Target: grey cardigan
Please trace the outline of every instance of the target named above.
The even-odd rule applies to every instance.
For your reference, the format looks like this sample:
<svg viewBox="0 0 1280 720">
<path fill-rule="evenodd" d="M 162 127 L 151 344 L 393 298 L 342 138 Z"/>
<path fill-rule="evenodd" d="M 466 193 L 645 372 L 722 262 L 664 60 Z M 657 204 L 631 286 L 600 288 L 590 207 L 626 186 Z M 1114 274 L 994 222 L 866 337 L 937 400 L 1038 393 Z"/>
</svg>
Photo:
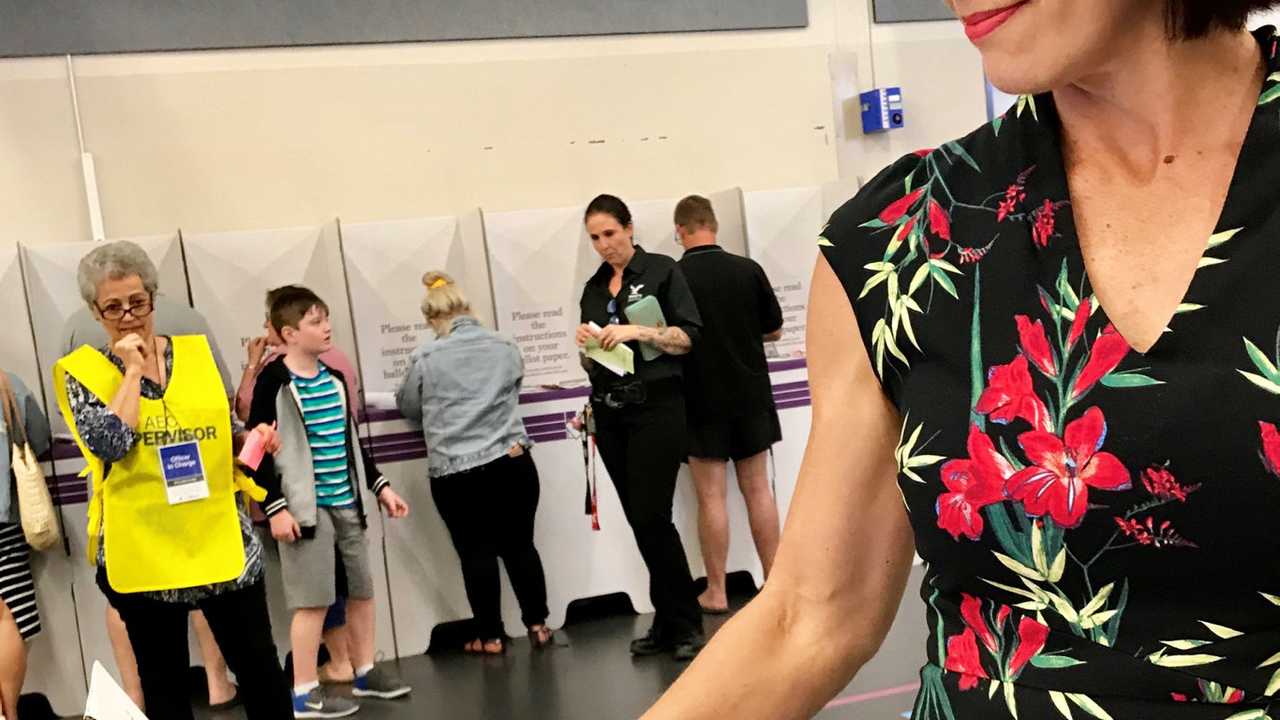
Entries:
<svg viewBox="0 0 1280 720">
<path fill-rule="evenodd" d="M 268 517 L 288 509 L 300 526 L 304 538 L 314 537 L 317 515 L 314 466 L 300 400 L 282 356 L 263 368 L 256 382 L 248 424 L 250 428 L 263 424 L 276 423 L 282 449 L 274 455 L 267 455 L 253 475 L 258 484 L 268 492 L 262 507 Z M 363 521 L 364 509 L 358 482 L 362 481 L 376 495 L 389 484 L 361 444 L 347 392 L 345 378 L 339 370 L 328 368 L 337 380 L 336 385 L 342 398 L 347 420 L 347 457 L 353 480 L 356 502 Z"/>
</svg>

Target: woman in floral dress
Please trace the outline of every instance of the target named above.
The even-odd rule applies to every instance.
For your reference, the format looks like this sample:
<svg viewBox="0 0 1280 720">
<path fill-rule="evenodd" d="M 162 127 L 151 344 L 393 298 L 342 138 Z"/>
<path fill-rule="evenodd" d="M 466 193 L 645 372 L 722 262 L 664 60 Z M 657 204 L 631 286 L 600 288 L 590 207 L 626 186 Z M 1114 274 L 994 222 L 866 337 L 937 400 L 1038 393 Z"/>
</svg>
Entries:
<svg viewBox="0 0 1280 720">
<path fill-rule="evenodd" d="M 774 575 L 761 595 L 723 631 L 647 718 L 795 718 L 812 716 L 875 653 L 894 617 L 914 548 L 927 563 L 922 588 L 930 637 L 913 716 L 917 720 L 1088 718 L 1124 720 L 1262 720 L 1280 715 L 1280 454 L 1280 298 L 1273 281 L 1280 264 L 1280 62 L 1273 28 L 1246 32 L 1247 16 L 1272 2 L 1181 0 L 949 0 L 981 54 L 993 84 L 1022 96 L 1008 112 L 965 138 L 908 155 L 878 175 L 822 230 L 809 324 L 810 377 L 814 398 L 813 432 Z"/>
</svg>

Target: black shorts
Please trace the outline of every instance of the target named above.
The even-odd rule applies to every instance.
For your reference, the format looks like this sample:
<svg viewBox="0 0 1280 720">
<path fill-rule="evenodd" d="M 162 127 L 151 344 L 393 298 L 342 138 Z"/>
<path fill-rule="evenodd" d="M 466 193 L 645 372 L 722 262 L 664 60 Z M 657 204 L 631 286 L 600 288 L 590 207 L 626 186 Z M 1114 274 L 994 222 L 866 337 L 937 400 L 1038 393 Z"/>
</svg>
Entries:
<svg viewBox="0 0 1280 720">
<path fill-rule="evenodd" d="M 771 408 L 765 411 L 709 423 L 695 423 L 691 421 L 688 428 L 689 446 L 688 456 L 701 459 L 742 460 L 763 452 L 782 439 L 779 417 L 776 409 Z"/>
</svg>

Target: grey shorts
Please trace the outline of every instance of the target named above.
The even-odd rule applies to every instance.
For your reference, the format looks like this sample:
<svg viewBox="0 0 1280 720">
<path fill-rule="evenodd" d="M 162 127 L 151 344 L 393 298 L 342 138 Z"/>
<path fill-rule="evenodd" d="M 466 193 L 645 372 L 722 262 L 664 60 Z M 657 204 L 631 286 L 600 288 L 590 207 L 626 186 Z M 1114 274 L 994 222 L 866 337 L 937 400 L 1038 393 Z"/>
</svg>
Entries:
<svg viewBox="0 0 1280 720">
<path fill-rule="evenodd" d="M 300 539 L 292 543 L 279 543 L 284 595 L 289 610 L 304 608 L 326 608 L 336 601 L 335 577 L 336 571 L 335 545 L 342 560 L 347 579 L 348 598 L 357 599 L 370 599 L 375 596 L 366 535 L 361 523 L 359 511 L 355 507 L 336 509 L 317 508 L 317 520 L 315 537 L 311 539 Z"/>
</svg>

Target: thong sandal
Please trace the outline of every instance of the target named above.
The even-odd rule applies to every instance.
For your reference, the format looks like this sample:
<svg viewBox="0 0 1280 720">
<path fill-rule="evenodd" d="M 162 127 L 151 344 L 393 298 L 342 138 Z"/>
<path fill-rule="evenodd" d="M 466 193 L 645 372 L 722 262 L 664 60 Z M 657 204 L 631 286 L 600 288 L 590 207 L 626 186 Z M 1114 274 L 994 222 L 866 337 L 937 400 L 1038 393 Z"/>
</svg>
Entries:
<svg viewBox="0 0 1280 720">
<path fill-rule="evenodd" d="M 554 631 L 544 625 L 537 629 L 529 629 L 528 634 L 532 647 L 536 650 L 541 650 L 554 645 L 555 640 Z"/>
<path fill-rule="evenodd" d="M 495 638 L 487 640 L 482 640 L 478 638 L 471 641 L 464 646 L 464 653 L 472 655 L 492 656 L 503 655 L 506 651 L 506 643 L 500 638 Z M 493 646 L 497 647 L 494 649 L 489 649 Z"/>
</svg>

